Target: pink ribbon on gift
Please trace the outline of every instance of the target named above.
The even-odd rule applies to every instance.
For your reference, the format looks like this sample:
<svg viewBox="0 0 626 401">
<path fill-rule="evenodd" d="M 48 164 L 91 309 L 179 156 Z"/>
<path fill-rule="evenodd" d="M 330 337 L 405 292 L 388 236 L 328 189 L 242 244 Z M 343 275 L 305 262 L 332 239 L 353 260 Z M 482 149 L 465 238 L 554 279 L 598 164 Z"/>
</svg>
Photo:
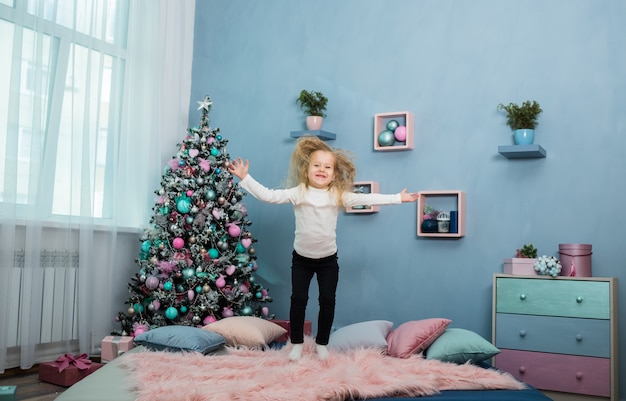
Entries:
<svg viewBox="0 0 626 401">
<path fill-rule="evenodd" d="M 90 368 L 92 361 L 89 359 L 87 354 L 83 354 L 76 356 L 69 354 L 65 354 L 60 356 L 54 361 L 53 366 L 58 367 L 59 373 L 71 366 L 76 366 L 80 370 L 85 370 Z"/>
</svg>

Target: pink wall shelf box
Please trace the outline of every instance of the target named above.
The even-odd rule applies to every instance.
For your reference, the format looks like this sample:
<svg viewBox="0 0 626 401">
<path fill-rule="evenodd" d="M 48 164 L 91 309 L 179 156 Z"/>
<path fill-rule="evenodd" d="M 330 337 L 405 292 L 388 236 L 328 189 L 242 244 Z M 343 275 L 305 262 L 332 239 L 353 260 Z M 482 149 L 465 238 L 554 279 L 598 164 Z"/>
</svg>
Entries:
<svg viewBox="0 0 626 401">
<path fill-rule="evenodd" d="M 417 236 L 422 237 L 455 238 L 460 238 L 465 236 L 466 230 L 466 201 L 465 192 L 456 190 L 443 190 L 441 191 L 422 191 L 418 192 L 417 210 Z M 422 232 L 422 224 L 424 220 L 424 208 L 428 205 L 440 211 L 444 211 L 452 215 L 451 211 L 456 211 L 456 233 L 452 229 L 448 232 Z M 455 226 L 451 220 L 450 227 Z"/>
<path fill-rule="evenodd" d="M 397 151 L 412 150 L 414 146 L 414 118 L 412 113 L 406 111 L 402 112 L 379 113 L 374 115 L 374 151 Z M 388 124 L 393 121 L 397 121 L 399 127 L 392 131 L 392 138 L 388 145 L 382 145 L 379 140 L 380 134 L 384 131 L 389 130 Z M 398 139 L 404 139 L 404 141 Z"/>
<path fill-rule="evenodd" d="M 354 188 L 361 188 L 363 193 L 379 193 L 379 183 L 371 181 L 362 181 L 360 182 L 354 182 L 353 185 Z M 362 205 L 364 206 L 358 206 L 350 207 L 346 208 L 346 213 L 364 214 L 371 213 L 375 213 L 379 212 L 380 206 Z"/>
</svg>

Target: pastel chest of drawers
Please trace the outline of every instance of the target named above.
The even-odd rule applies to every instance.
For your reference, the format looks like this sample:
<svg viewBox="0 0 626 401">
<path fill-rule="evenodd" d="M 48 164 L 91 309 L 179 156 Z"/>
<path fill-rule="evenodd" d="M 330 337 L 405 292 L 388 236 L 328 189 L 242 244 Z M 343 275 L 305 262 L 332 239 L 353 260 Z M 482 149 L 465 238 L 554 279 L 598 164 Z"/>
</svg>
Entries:
<svg viewBox="0 0 626 401">
<path fill-rule="evenodd" d="M 493 342 L 502 352 L 494 358 L 494 365 L 539 389 L 552 392 L 561 399 L 599 399 L 618 400 L 618 365 L 617 278 L 598 278 L 594 277 L 576 278 L 495 274 L 493 285 Z"/>
</svg>

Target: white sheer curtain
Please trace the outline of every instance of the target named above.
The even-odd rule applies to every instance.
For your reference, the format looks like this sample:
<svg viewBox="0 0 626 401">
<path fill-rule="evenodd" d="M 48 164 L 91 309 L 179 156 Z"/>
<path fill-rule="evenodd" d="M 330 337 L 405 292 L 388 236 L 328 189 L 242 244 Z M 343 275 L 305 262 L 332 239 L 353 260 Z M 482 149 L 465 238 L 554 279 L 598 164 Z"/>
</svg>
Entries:
<svg viewBox="0 0 626 401">
<path fill-rule="evenodd" d="M 130 278 L 136 254 L 120 255 L 119 232 L 139 234 L 150 218 L 154 194 L 161 177 L 163 158 L 160 145 L 169 137 L 182 135 L 188 126 L 195 1 L 143 0 L 97 0 L 90 2 L 67 0 L 0 0 L 0 54 L 4 67 L 0 67 L 0 235 L 0 373 L 16 365 L 25 370 L 56 353 L 70 352 L 93 353 L 103 337 L 113 329 L 113 317 L 123 306 L 112 296 L 114 284 Z M 45 249 L 78 251 L 77 273 L 72 275 L 71 257 L 59 262 L 69 273 L 50 279 L 49 267 L 41 254 Z M 43 294 L 49 282 L 77 289 L 75 299 L 69 294 L 50 305 Z M 55 315 L 54 324 L 42 323 L 47 314 Z M 115 40 L 127 38 L 126 46 Z"/>
</svg>

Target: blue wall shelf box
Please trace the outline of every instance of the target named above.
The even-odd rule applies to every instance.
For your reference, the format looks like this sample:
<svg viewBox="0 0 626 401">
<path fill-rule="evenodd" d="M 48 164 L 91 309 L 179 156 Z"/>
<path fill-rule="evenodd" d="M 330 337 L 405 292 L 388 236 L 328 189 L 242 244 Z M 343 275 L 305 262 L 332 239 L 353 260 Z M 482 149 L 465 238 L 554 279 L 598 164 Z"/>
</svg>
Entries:
<svg viewBox="0 0 626 401">
<path fill-rule="evenodd" d="M 336 138 L 336 134 L 322 130 L 307 130 L 303 131 L 291 131 L 291 135 L 289 135 L 293 138 L 298 138 L 305 135 L 313 135 L 318 137 L 323 140 L 335 140 Z"/>
<path fill-rule="evenodd" d="M 538 144 L 531 144 L 527 145 L 518 145 L 498 146 L 498 152 L 505 157 L 509 159 L 532 158 L 546 158 L 546 150 Z"/>
</svg>

